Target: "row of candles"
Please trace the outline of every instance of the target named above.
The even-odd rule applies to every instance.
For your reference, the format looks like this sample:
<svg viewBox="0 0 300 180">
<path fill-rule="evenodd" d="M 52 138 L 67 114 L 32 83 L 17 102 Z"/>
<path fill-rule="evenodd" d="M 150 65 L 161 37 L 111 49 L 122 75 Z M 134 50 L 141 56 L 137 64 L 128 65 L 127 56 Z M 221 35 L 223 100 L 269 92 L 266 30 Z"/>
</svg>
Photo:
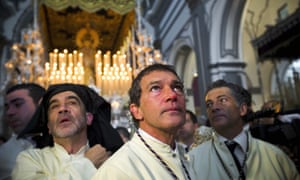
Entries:
<svg viewBox="0 0 300 180">
<path fill-rule="evenodd" d="M 119 51 L 111 56 L 111 52 L 109 51 L 102 55 L 102 51 L 98 51 L 95 56 L 95 69 L 96 85 L 97 87 L 101 87 L 101 91 L 103 95 L 107 95 L 110 96 L 114 94 L 123 95 L 127 94 L 128 90 L 130 87 L 132 79 L 132 69 L 130 64 L 126 62 L 126 55 L 121 53 Z"/>
<path fill-rule="evenodd" d="M 62 52 L 59 52 L 56 48 L 54 51 L 49 54 L 49 62 L 45 63 L 45 76 L 48 81 L 46 82 L 48 86 L 52 84 L 65 83 L 71 83 L 84 84 L 84 77 L 83 54 L 76 51 L 73 51 L 73 53 L 68 53 L 67 49 Z"/>
<path fill-rule="evenodd" d="M 132 79 L 132 69 L 129 63 L 126 62 L 126 55 L 118 51 L 116 54 L 111 55 L 111 51 L 107 51 L 104 55 L 99 49 L 95 55 L 94 59 L 91 60 L 94 61 L 94 69 L 90 70 L 93 72 L 92 77 L 89 77 L 89 82 L 84 78 L 88 67 L 85 66 L 84 60 L 84 54 L 77 51 L 69 52 L 66 50 L 60 52 L 56 49 L 49 54 L 49 62 L 45 63 L 45 78 L 48 79 L 46 87 L 52 84 L 65 83 L 74 83 L 79 84 L 94 85 L 100 90 L 100 94 L 106 96 L 110 96 L 114 94 L 125 95 L 130 87 Z"/>
</svg>

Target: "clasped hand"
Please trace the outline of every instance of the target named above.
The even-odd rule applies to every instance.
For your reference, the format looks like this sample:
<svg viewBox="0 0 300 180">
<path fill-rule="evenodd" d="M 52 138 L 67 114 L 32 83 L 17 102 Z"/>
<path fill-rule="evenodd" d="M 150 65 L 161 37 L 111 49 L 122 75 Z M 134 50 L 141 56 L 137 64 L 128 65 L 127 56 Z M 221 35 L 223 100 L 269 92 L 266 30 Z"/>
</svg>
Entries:
<svg viewBox="0 0 300 180">
<path fill-rule="evenodd" d="M 111 153 L 110 151 L 106 151 L 106 148 L 105 148 L 99 144 L 97 144 L 95 145 L 85 152 L 85 157 L 89 159 L 95 166 L 97 169 L 110 157 Z"/>
</svg>

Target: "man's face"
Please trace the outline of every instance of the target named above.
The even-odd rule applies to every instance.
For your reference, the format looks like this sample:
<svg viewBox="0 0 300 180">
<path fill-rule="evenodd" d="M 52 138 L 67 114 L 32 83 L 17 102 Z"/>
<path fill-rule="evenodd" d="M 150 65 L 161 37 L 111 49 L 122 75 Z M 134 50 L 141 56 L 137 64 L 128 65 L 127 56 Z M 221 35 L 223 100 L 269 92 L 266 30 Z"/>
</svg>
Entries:
<svg viewBox="0 0 300 180">
<path fill-rule="evenodd" d="M 84 133 L 87 125 L 87 119 L 86 117 L 87 113 L 85 113 L 83 103 L 80 99 L 74 92 L 70 91 L 65 91 L 55 95 L 49 100 L 48 117 L 48 126 L 50 133 L 55 138 L 65 138 L 70 137 L 74 135 Z"/>
<path fill-rule="evenodd" d="M 211 126 L 219 133 L 225 131 L 236 129 L 241 129 L 243 126 L 243 122 L 241 116 L 245 115 L 246 111 L 246 105 L 240 106 L 239 106 L 237 102 L 231 94 L 229 88 L 225 87 L 219 87 L 221 88 L 216 88 L 209 91 L 206 96 L 205 99 L 206 103 L 207 113 Z"/>
<path fill-rule="evenodd" d="M 185 109 L 185 100 L 182 83 L 179 80 L 174 74 L 170 72 L 160 71 L 153 71 L 142 78 L 140 83 L 141 89 L 140 105 L 139 107 L 134 104 L 130 105 L 130 109 L 135 118 L 139 121 L 139 127 L 148 132 L 159 132 L 163 131 L 168 132 L 176 130 L 184 123 Z"/>
<path fill-rule="evenodd" d="M 12 92 L 6 95 L 5 100 L 5 119 L 7 120 L 8 124 L 12 129 L 14 133 L 18 134 L 25 128 L 35 112 L 36 108 L 36 106 L 33 100 L 29 95 L 29 93 L 27 89 L 20 89 Z"/>
<path fill-rule="evenodd" d="M 184 125 L 180 128 L 178 132 L 178 136 L 179 140 L 183 140 L 184 141 L 188 139 L 193 139 L 194 135 L 195 132 L 198 126 L 197 127 L 197 123 L 193 123 L 192 119 L 191 118 L 189 113 L 186 113 L 185 118 L 186 119 Z"/>
</svg>

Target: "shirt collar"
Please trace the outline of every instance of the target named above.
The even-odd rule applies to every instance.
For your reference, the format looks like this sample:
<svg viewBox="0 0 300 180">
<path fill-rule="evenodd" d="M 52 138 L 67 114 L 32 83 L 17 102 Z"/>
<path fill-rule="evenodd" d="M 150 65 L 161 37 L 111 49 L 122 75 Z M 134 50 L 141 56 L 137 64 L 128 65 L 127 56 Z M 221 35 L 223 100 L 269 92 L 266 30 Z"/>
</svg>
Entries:
<svg viewBox="0 0 300 180">
<path fill-rule="evenodd" d="M 177 147 L 178 145 L 176 141 L 175 144 L 175 149 L 173 149 L 167 144 L 163 142 L 152 136 L 148 133 L 140 128 L 138 130 L 141 135 L 141 136 L 146 137 L 146 138 L 151 140 L 159 144 L 163 144 L 161 145 L 169 147 L 172 151 L 177 153 L 178 149 L 177 151 L 178 148 Z"/>
<path fill-rule="evenodd" d="M 246 131 L 242 130 L 244 131 L 239 132 L 241 133 L 239 134 L 231 140 L 228 139 L 218 134 L 217 135 L 220 142 L 230 141 L 234 141 L 239 144 L 239 145 L 242 149 L 244 153 L 245 152 L 247 151 L 247 145 L 248 147 L 247 141 L 247 137 L 248 139 Z"/>
<path fill-rule="evenodd" d="M 84 154 L 89 148 L 89 144 L 87 141 L 87 144 L 83 146 L 75 153 L 72 155 L 84 155 Z M 54 148 L 59 152 L 63 154 L 68 154 L 64 147 L 56 143 L 54 143 Z"/>
</svg>

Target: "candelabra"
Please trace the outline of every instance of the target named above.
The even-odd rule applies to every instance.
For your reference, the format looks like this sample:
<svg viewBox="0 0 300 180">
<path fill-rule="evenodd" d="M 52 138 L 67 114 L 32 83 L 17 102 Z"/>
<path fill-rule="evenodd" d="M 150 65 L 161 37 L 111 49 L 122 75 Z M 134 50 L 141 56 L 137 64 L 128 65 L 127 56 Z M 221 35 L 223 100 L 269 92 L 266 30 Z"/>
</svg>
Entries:
<svg viewBox="0 0 300 180">
<path fill-rule="evenodd" d="M 133 72 L 134 76 L 135 76 L 144 68 L 149 65 L 156 63 L 164 63 L 160 52 L 159 50 L 153 48 L 153 38 L 142 25 L 141 6 L 141 0 L 136 0 L 137 5 L 135 9 L 136 15 L 136 25 L 132 27 L 131 34 L 129 32 L 129 38 L 132 38 L 131 39 L 128 44 L 129 44 L 131 51 L 132 64 Z"/>
<path fill-rule="evenodd" d="M 27 83 L 32 82 L 45 86 L 44 70 L 43 66 L 44 64 L 43 56 L 44 58 L 44 50 L 37 24 L 37 4 L 36 0 L 33 2 L 34 8 L 34 13 L 33 27 L 24 28 L 21 32 L 21 38 L 20 42 L 13 44 L 11 48 L 11 53 L 12 53 L 11 57 L 5 64 L 6 71 L 7 75 L 5 80 L 1 87 L 1 92 L 4 91 L 7 86 L 11 84 L 23 83 Z"/>
</svg>

